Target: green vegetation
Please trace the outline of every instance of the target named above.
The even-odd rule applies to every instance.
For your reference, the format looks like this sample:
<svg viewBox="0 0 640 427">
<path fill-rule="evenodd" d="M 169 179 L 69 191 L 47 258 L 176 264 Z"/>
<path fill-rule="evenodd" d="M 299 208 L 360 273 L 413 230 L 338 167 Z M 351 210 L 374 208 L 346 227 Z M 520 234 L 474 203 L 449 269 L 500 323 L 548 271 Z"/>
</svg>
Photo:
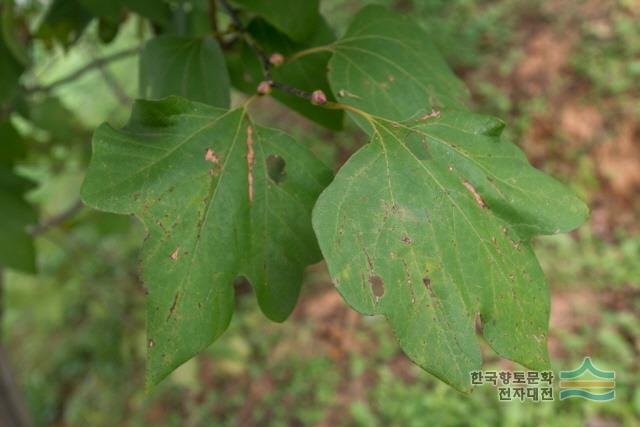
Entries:
<svg viewBox="0 0 640 427">
<path fill-rule="evenodd" d="M 411 364 L 401 350 L 384 317 L 362 317 L 351 310 L 333 289 L 324 263 L 308 268 L 297 309 L 285 324 L 267 321 L 248 287 L 239 283 L 236 312 L 225 334 L 147 395 L 144 390 L 147 343 L 145 332 L 145 293 L 137 260 L 145 229 L 135 218 L 102 213 L 86 208 L 35 238 L 38 275 L 5 270 L 2 338 L 37 426 L 237 426 L 424 426 L 560 426 L 589 425 L 636 426 L 640 417 L 640 318 L 640 249 L 638 189 L 633 169 L 622 166 L 638 152 L 631 148 L 620 155 L 607 148 L 624 140 L 623 125 L 630 128 L 636 145 L 640 134 L 639 90 L 640 14 L 631 1 L 589 2 L 576 6 L 559 2 L 539 5 L 524 0 L 472 1 L 376 1 L 412 15 L 440 46 L 456 46 L 442 52 L 470 87 L 475 110 L 493 113 L 513 124 L 506 135 L 516 141 L 537 166 L 567 182 L 594 207 L 591 221 L 573 234 L 539 238 L 533 242 L 551 289 L 550 357 L 553 370 L 573 369 L 588 355 L 602 368 L 617 371 L 616 401 L 602 403 L 570 400 L 547 403 L 498 402 L 496 390 L 486 385 L 465 396 Z M 46 220 L 75 204 L 90 156 L 90 134 L 104 119 L 117 128 L 128 119 L 130 99 L 137 97 L 137 60 L 129 56 L 46 93 L 37 93 L 28 120 L 12 120 L 31 149 L 17 170 L 38 185 L 27 196 Z M 38 45 L 35 69 L 23 78 L 27 87 L 45 86 L 92 60 L 130 47 L 150 32 L 136 20 L 129 20 L 107 47 L 96 47 L 105 27 L 93 22 L 69 52 Z M 276 121 L 328 165 L 342 164 L 367 138 L 350 122 L 343 134 L 332 134 L 267 100 L 260 100 L 267 112 L 255 106 L 258 124 Z M 320 8 L 341 35 L 354 12 L 367 0 L 323 0 Z M 486 369 L 521 369 L 499 357 L 484 343 L 480 343 Z M 603 168 L 606 164 L 619 173 L 614 180 Z M 335 124 L 335 116 L 315 119 Z"/>
</svg>

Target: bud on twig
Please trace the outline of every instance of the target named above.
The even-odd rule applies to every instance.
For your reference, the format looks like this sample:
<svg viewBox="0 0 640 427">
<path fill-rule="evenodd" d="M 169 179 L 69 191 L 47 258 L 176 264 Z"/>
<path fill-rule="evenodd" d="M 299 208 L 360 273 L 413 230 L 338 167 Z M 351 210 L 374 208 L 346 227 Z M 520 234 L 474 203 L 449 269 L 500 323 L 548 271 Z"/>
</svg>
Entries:
<svg viewBox="0 0 640 427">
<path fill-rule="evenodd" d="M 284 57 L 281 53 L 275 52 L 269 57 L 269 61 L 272 66 L 277 67 L 283 64 L 284 62 Z"/>
<path fill-rule="evenodd" d="M 270 93 L 271 91 L 271 83 L 267 81 L 263 81 L 258 85 L 257 89 L 257 93 L 260 95 L 266 95 Z"/>
<path fill-rule="evenodd" d="M 322 90 L 316 90 L 312 92 L 311 97 L 311 103 L 314 105 L 323 105 L 327 103 L 327 98 L 325 94 Z"/>
</svg>

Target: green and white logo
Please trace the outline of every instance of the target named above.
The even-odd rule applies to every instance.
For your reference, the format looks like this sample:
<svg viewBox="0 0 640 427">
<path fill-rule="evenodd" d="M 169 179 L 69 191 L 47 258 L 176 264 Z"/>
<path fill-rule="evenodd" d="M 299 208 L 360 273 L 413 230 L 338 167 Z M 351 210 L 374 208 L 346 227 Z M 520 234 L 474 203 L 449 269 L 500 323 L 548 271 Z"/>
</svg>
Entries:
<svg viewBox="0 0 640 427">
<path fill-rule="evenodd" d="M 560 400 L 574 397 L 578 397 L 593 401 L 603 402 L 615 399 L 615 372 L 611 371 L 603 371 L 597 368 L 593 363 L 590 357 L 586 357 L 577 369 L 570 371 L 560 371 L 559 374 L 560 381 L 559 385 L 560 389 Z"/>
</svg>

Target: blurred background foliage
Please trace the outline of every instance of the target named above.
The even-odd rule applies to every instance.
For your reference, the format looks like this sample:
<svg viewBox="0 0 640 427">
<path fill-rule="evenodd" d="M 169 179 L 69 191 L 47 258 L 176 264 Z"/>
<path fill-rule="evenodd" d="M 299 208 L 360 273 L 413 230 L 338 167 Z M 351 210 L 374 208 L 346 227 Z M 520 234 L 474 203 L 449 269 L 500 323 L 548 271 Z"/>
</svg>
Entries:
<svg viewBox="0 0 640 427">
<path fill-rule="evenodd" d="M 548 403 L 499 403 L 494 388 L 479 387 L 470 395 L 461 395 L 407 361 L 383 319 L 360 316 L 348 308 L 333 289 L 323 263 L 309 268 L 298 309 L 285 324 L 272 324 L 258 311 L 250 290 L 238 288 L 238 309 L 229 330 L 203 354 L 187 363 L 151 393 L 144 394 L 144 289 L 139 280 L 136 259 L 145 232 L 136 220 L 83 209 L 37 236 L 37 275 L 4 270 L 4 316 L 2 327 L 4 345 L 36 426 L 441 426 L 640 426 L 640 230 L 640 4 L 635 0 L 591 0 L 531 2 L 526 0 L 386 0 L 381 2 L 413 16 L 431 35 L 457 72 L 470 86 L 476 108 L 507 120 L 509 132 L 536 165 L 572 186 L 593 207 L 590 222 L 572 234 L 538 239 L 535 246 L 552 290 L 550 347 L 554 370 L 573 369 L 588 355 L 603 369 L 616 370 L 617 398 L 609 403 L 593 403 L 578 399 Z M 70 83 L 30 94 L 28 112 L 10 118 L 28 145 L 28 156 L 18 164 L 18 172 L 38 184 L 28 195 L 44 222 L 74 205 L 89 157 L 91 131 L 103 121 L 122 126 L 137 92 L 137 57 L 129 56 L 95 68 Z M 68 12 L 83 32 L 76 33 L 64 25 L 42 26 L 43 38 L 36 42 L 34 67 L 21 78 L 25 87 L 45 87 L 95 59 L 139 46 L 152 32 L 136 15 L 88 21 L 77 7 Z M 323 161 L 337 169 L 366 138 L 351 124 L 342 134 L 324 130 L 264 98 L 254 107 L 262 122 L 285 129 L 309 146 Z M 321 9 L 339 35 L 353 14 L 369 0 L 322 0 Z M 176 17 L 158 7 L 154 20 L 175 26 L 176 32 L 200 33 L 209 26 L 199 10 Z M 27 0 L 18 2 L 30 25 L 43 19 L 44 4 Z M 485 348 L 486 369 L 519 369 L 511 363 L 502 360 Z"/>
</svg>

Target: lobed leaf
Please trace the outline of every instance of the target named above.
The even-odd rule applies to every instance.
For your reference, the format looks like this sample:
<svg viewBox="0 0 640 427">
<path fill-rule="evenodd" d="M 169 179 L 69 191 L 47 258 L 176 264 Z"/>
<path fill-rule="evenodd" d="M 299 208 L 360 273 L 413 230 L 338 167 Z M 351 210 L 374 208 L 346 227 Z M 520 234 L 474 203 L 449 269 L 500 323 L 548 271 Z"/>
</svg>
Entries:
<svg viewBox="0 0 640 427">
<path fill-rule="evenodd" d="M 481 319 L 483 335 L 497 353 L 533 369 L 544 369 L 548 363 L 546 344 L 549 309 L 548 290 L 529 241 L 534 233 L 550 233 L 570 230 L 583 222 L 587 213 L 584 205 L 558 182 L 531 167 L 522 153 L 513 145 L 486 134 L 476 123 L 485 119 L 468 113 L 444 114 L 427 122 L 396 123 L 380 119 L 372 120 L 373 139 L 344 165 L 333 182 L 321 195 L 314 210 L 314 228 L 336 287 L 348 303 L 364 314 L 384 314 L 388 319 L 403 349 L 411 359 L 428 371 L 460 390 L 469 390 L 469 372 L 480 369 L 481 353 L 475 334 L 476 315 Z"/>
<path fill-rule="evenodd" d="M 535 370 L 548 367 L 547 338 L 549 307 L 548 289 L 529 240 L 535 235 L 568 231 L 582 224 L 589 213 L 583 203 L 560 183 L 531 167 L 522 151 L 500 137 L 504 124 L 496 119 L 464 111 L 465 90 L 417 26 L 401 16 L 374 5 L 361 10 L 343 38 L 335 43 L 329 78 L 332 89 L 351 110 L 373 140 L 353 155 L 320 197 L 313 211 L 313 225 L 335 286 L 350 305 L 366 315 L 385 314 L 405 352 L 418 365 L 461 391 L 470 390 L 469 373 L 481 367 L 481 354 L 476 332 L 476 317 L 480 320 L 483 336 L 497 353 Z"/>
<path fill-rule="evenodd" d="M 93 156 L 81 192 L 84 202 L 98 209 L 123 214 L 133 213 L 143 221 L 148 231 L 141 258 L 143 280 L 149 288 L 147 307 L 149 348 L 148 381 L 150 385 L 157 383 L 179 365 L 206 347 L 227 328 L 234 306 L 234 280 L 243 275 L 253 284 L 261 310 L 271 319 L 281 322 L 288 316 L 296 302 L 305 265 L 319 260 L 320 254 L 311 228 L 310 213 L 316 197 L 331 179 L 330 171 L 304 148 L 282 132 L 261 127 L 252 122 L 244 109 L 224 110 L 174 97 L 159 101 L 137 101 L 128 124 L 120 131 L 103 124 L 96 132 L 93 141 Z"/>
</svg>

